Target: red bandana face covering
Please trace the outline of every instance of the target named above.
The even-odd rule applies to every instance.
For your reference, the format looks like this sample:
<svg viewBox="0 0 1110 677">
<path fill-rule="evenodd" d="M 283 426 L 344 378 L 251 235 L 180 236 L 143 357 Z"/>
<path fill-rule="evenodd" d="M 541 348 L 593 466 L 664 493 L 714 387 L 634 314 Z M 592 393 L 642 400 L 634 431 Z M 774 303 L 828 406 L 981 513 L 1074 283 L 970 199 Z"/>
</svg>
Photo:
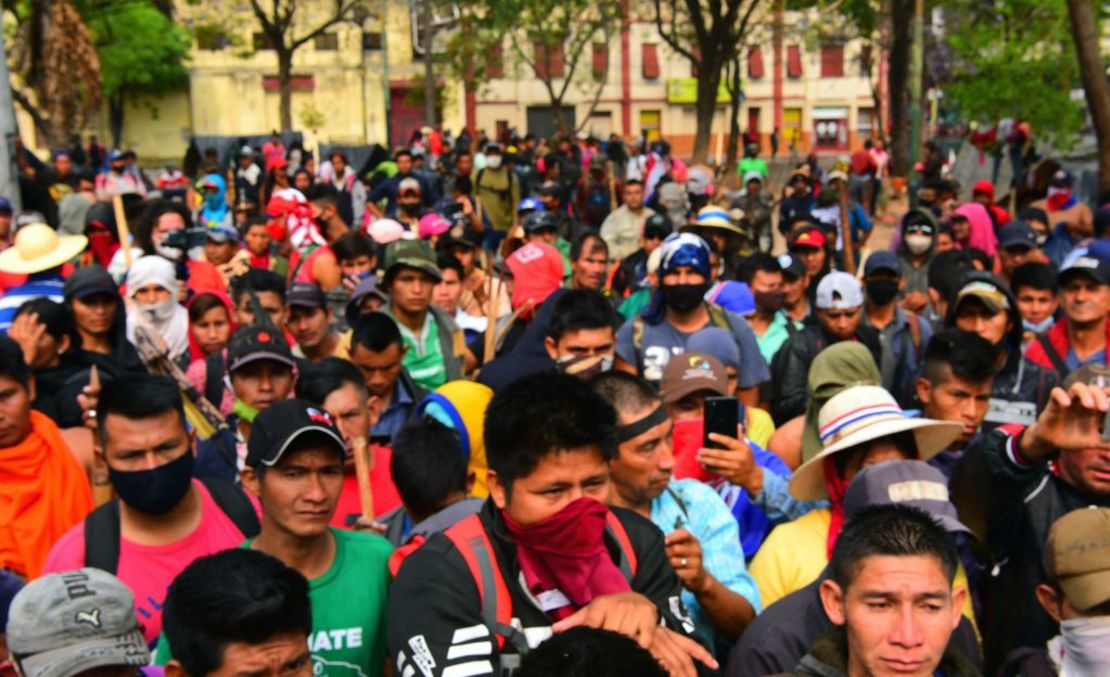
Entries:
<svg viewBox="0 0 1110 677">
<path fill-rule="evenodd" d="M 611 557 L 603 539 L 608 508 L 600 502 L 589 498 L 578 498 L 551 516 L 527 526 L 517 524 L 503 510 L 502 515 L 511 538 L 516 543 L 518 559 L 530 592 L 535 596 L 558 590 L 570 604 L 546 609 L 556 620 L 566 617 L 598 596 L 628 591 L 630 587 Z"/>
</svg>

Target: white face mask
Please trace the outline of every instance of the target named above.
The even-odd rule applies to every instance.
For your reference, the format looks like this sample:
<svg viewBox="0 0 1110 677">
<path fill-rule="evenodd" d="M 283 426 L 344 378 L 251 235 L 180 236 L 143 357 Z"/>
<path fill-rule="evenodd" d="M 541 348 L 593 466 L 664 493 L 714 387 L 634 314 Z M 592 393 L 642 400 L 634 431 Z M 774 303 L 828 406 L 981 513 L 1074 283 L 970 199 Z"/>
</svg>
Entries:
<svg viewBox="0 0 1110 677">
<path fill-rule="evenodd" d="M 1038 246 L 1044 246 L 1046 243 L 1048 238 L 1047 233 L 1043 235 L 1036 235 L 1035 240 Z"/>
<path fill-rule="evenodd" d="M 487 158 L 487 168 L 496 170 L 500 168 L 502 164 L 502 156 L 498 155 L 488 155 Z"/>
<path fill-rule="evenodd" d="M 1078 618 L 1062 621 L 1060 625 L 1064 646 L 1063 675 L 1094 675 L 1110 673 L 1110 616 Z"/>
<path fill-rule="evenodd" d="M 174 261 L 178 261 L 181 257 L 183 252 L 180 248 L 167 246 L 160 244 L 155 244 L 154 247 L 156 253 L 164 258 Z"/>
<path fill-rule="evenodd" d="M 1031 331 L 1035 333 L 1042 333 L 1048 330 L 1054 323 L 1054 317 L 1050 316 L 1038 323 L 1034 323 L 1023 319 L 1023 328 L 1027 331 Z"/>
<path fill-rule="evenodd" d="M 928 251 L 933 242 L 932 237 L 922 234 L 908 234 L 904 237 L 908 250 L 915 255 L 921 255 Z"/>
<path fill-rule="evenodd" d="M 155 324 L 162 324 L 169 321 L 173 317 L 177 304 L 173 297 L 153 304 L 137 304 L 137 308 L 145 315 L 148 320 Z"/>
</svg>

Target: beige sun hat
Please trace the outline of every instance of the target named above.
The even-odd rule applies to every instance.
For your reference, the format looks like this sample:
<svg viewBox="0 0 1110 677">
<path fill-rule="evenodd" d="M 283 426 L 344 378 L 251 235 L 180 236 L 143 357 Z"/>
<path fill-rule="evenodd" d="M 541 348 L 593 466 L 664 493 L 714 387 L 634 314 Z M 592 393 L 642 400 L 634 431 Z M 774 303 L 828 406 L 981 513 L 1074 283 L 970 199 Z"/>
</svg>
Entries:
<svg viewBox="0 0 1110 677">
<path fill-rule="evenodd" d="M 61 265 L 80 254 L 87 246 L 87 237 L 83 235 L 60 235 L 46 223 L 32 223 L 19 229 L 15 236 L 14 245 L 0 253 L 0 271 L 16 274 L 31 274 L 46 271 Z"/>
<path fill-rule="evenodd" d="M 821 451 L 795 471 L 789 483 L 790 494 L 801 500 L 828 499 L 824 473 L 824 459 L 867 442 L 905 431 L 913 431 L 918 453 L 918 460 L 927 461 L 941 452 L 960 436 L 962 423 L 908 417 L 887 390 L 877 386 L 861 385 L 849 388 L 832 397 L 818 412 L 818 433 L 823 446 Z"/>
</svg>

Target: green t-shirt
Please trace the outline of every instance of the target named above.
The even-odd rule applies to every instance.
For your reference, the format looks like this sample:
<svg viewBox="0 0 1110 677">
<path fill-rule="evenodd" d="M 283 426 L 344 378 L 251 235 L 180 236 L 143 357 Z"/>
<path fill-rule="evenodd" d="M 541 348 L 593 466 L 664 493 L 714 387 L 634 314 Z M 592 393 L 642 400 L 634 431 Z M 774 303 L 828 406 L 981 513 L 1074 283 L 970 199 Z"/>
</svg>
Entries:
<svg viewBox="0 0 1110 677">
<path fill-rule="evenodd" d="M 750 172 L 754 172 L 759 173 L 762 177 L 765 183 L 769 174 L 769 169 L 766 161 L 758 157 L 743 157 L 738 163 L 738 173 L 742 181 L 744 176 Z"/>
<path fill-rule="evenodd" d="M 426 316 L 421 333 L 419 337 L 401 323 L 397 323 L 404 343 L 407 347 L 402 363 L 414 381 L 428 390 L 433 390 L 447 382 L 447 374 L 445 360 L 439 340 L 439 328 L 433 314 L 429 311 Z"/>
<path fill-rule="evenodd" d="M 325 573 L 309 582 L 313 627 L 308 639 L 314 674 L 332 677 L 368 677 L 384 674 L 389 586 L 392 582 L 387 565 L 393 548 L 385 539 L 377 535 L 331 528 L 336 541 L 335 560 Z M 165 665 L 172 657 L 164 636 L 159 639 L 154 661 L 158 665 Z M 251 540 L 246 540 L 240 547 L 249 547 Z"/>
</svg>

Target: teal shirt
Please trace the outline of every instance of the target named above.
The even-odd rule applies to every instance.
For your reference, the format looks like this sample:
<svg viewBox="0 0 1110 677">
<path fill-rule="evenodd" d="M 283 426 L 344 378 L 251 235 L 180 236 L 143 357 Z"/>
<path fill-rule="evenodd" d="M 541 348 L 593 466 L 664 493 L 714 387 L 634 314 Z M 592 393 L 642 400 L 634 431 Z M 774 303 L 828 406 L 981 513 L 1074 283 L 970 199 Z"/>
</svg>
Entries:
<svg viewBox="0 0 1110 677">
<path fill-rule="evenodd" d="M 766 331 L 763 335 L 758 334 L 753 327 L 758 347 L 766 362 L 770 364 L 774 356 L 789 337 L 790 333 L 788 325 L 791 321 L 783 311 L 779 311 L 774 316 Z M 795 328 L 801 329 L 802 323 L 794 321 Z"/>
</svg>

